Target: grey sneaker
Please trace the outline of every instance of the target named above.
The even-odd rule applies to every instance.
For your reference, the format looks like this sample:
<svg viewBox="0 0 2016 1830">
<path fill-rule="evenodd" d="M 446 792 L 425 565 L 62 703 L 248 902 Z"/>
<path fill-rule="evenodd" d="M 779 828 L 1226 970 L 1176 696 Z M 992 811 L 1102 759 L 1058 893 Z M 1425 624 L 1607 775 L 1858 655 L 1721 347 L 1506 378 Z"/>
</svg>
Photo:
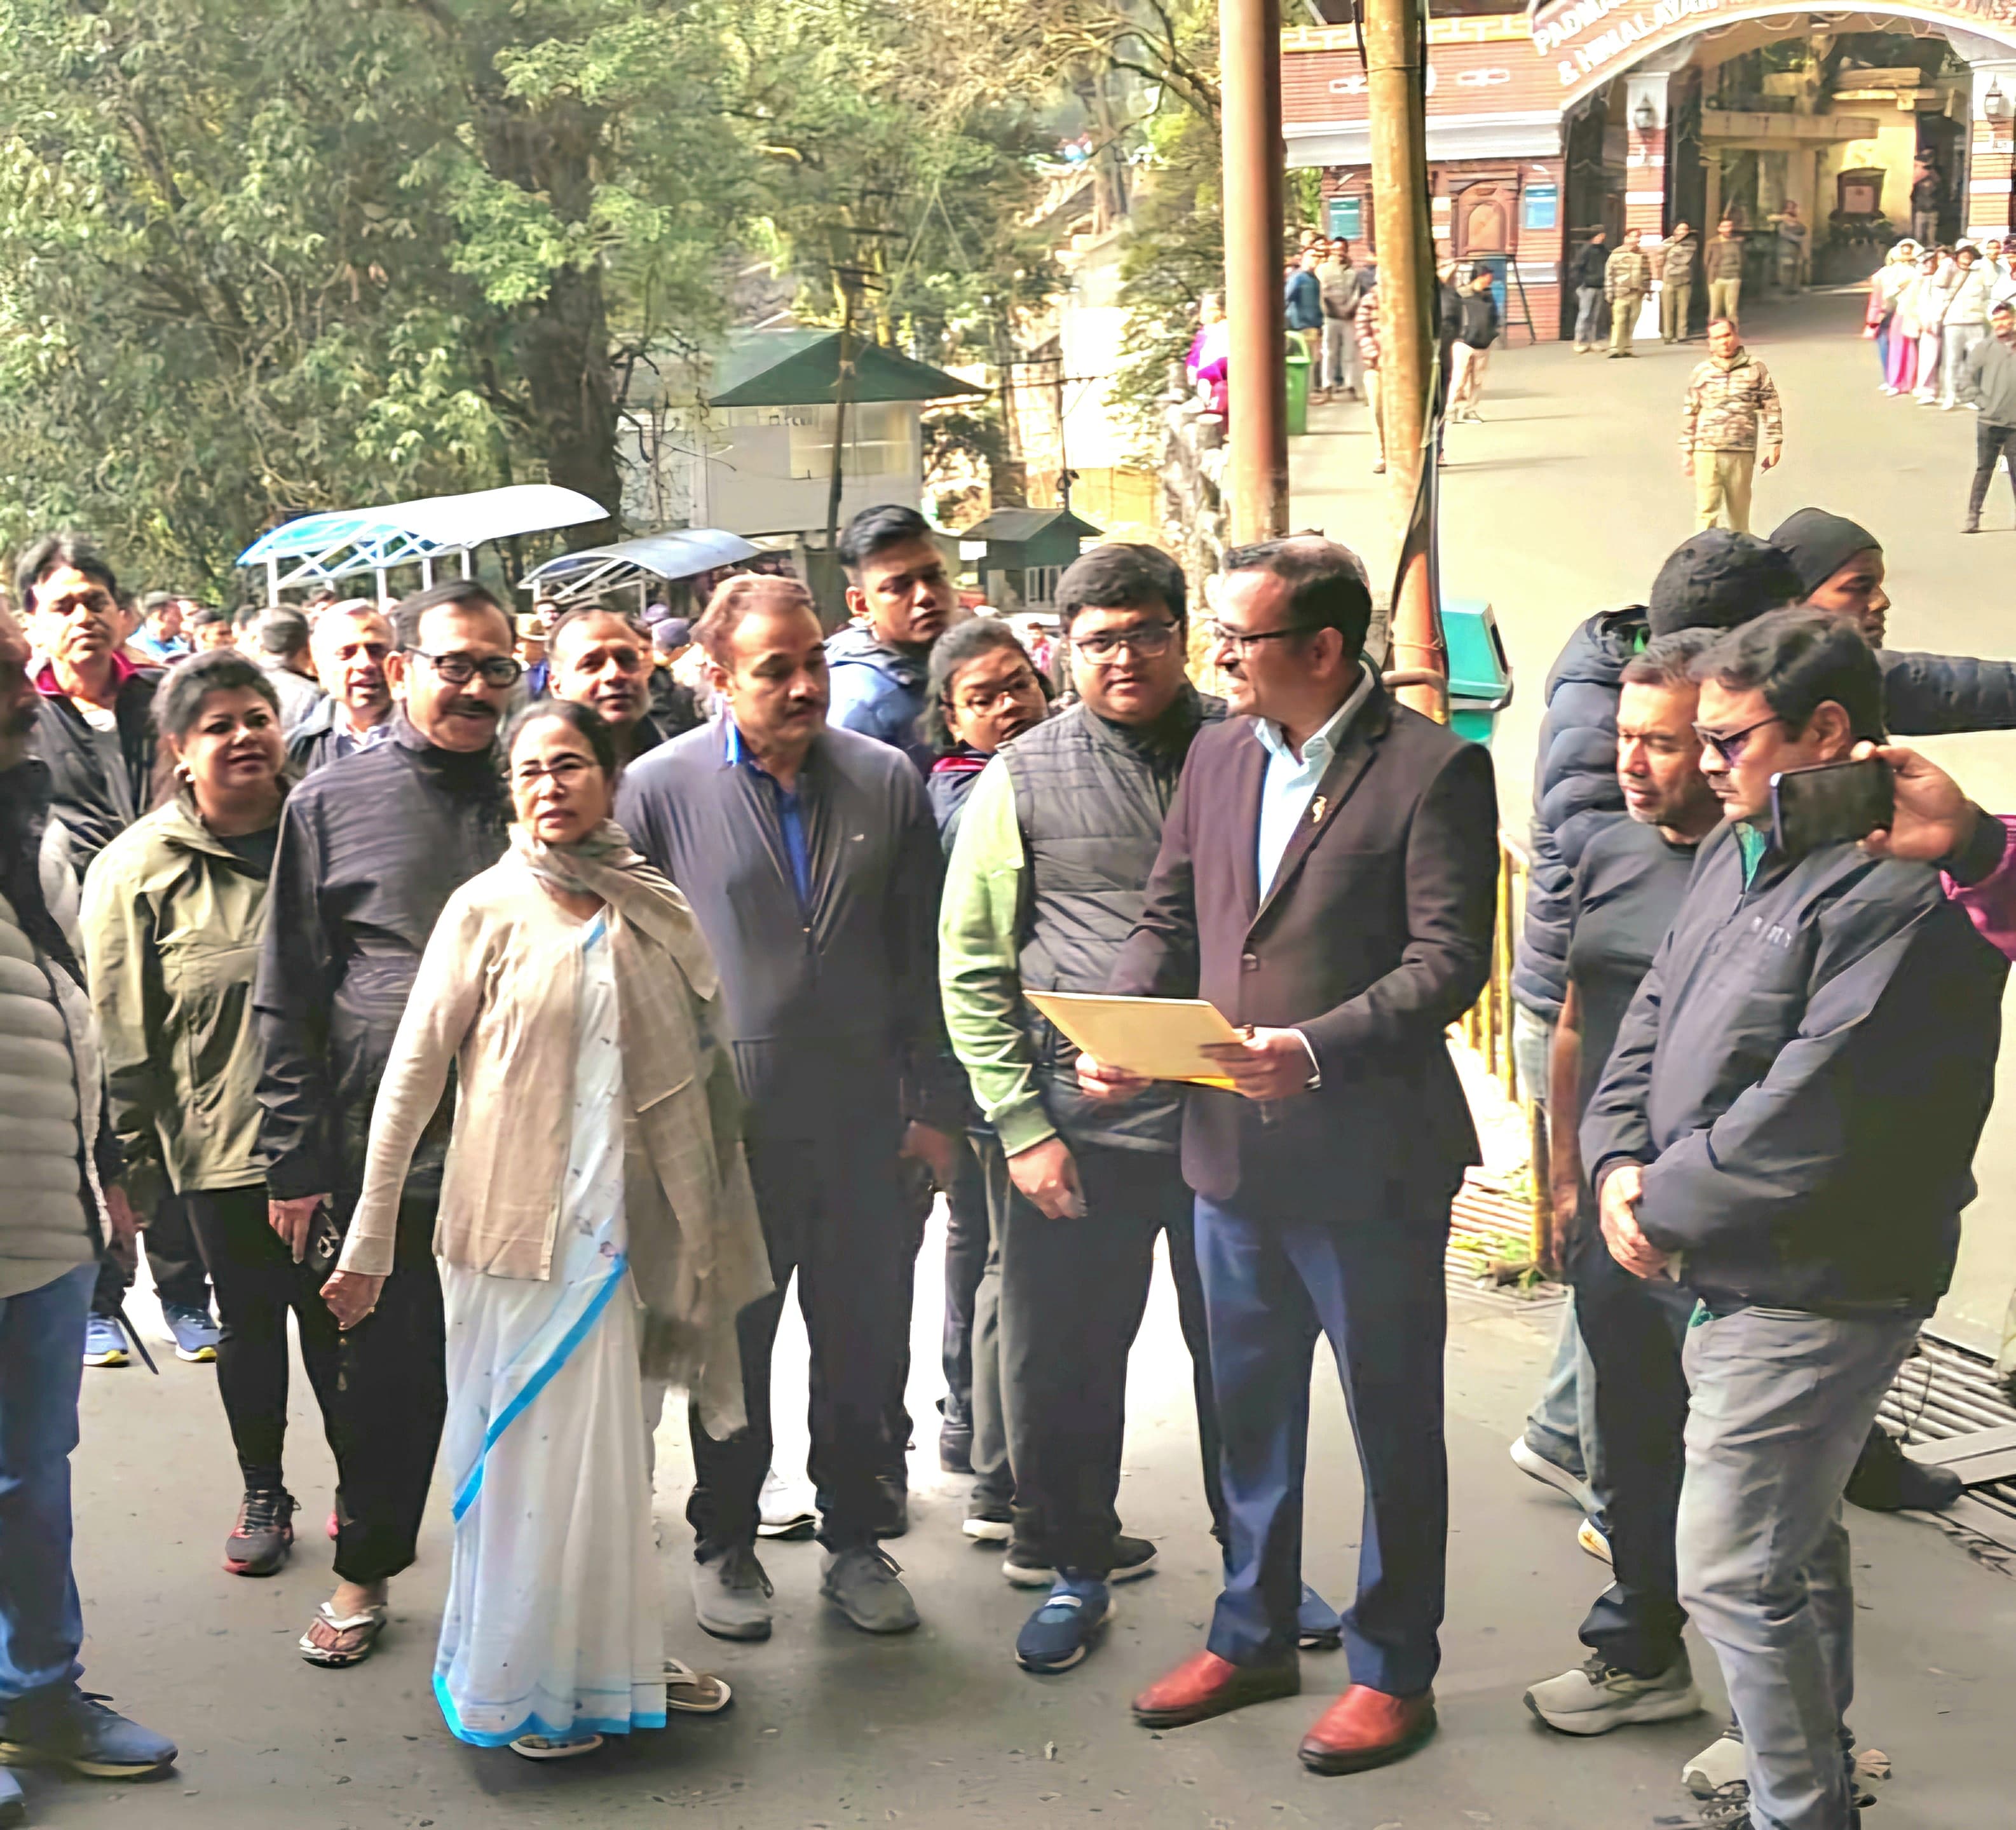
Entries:
<svg viewBox="0 0 2016 1830">
<path fill-rule="evenodd" d="M 900 1566 L 876 1544 L 853 1546 L 826 1557 L 821 1590 L 857 1627 L 866 1632 L 885 1634 L 905 1632 L 916 1628 L 920 1620 L 909 1593 L 900 1580 Z"/>
<path fill-rule="evenodd" d="M 772 1586 L 752 1548 L 738 1545 L 720 1550 L 710 1558 L 696 1557 L 692 1575 L 692 1588 L 697 1620 L 703 1629 L 714 1637 L 735 1641 L 762 1641 L 771 1637 Z"/>
<path fill-rule="evenodd" d="M 1592 1737 L 1628 1724 L 1678 1719 L 1698 1713 L 1704 1706 L 1693 1681 L 1688 1659 L 1684 1651 L 1673 1665 L 1655 1677 L 1641 1678 L 1607 1664 L 1600 1654 L 1592 1653 L 1581 1666 L 1530 1688 L 1523 1699 L 1533 1714 L 1551 1728 L 1569 1734 Z"/>
<path fill-rule="evenodd" d="M 1733 1725 L 1683 1767 L 1681 1781 L 1690 1793 L 1698 1798 L 1713 1798 L 1733 1786 L 1747 1784 L 1747 1770 L 1744 1742 Z"/>
</svg>

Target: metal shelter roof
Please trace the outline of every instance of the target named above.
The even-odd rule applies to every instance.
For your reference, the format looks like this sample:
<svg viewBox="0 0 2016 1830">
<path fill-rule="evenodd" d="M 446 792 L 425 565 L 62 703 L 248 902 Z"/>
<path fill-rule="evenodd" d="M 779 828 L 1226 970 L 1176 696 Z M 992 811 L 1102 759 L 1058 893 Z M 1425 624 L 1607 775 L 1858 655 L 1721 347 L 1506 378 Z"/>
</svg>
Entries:
<svg viewBox="0 0 2016 1830">
<path fill-rule="evenodd" d="M 432 559 L 442 553 L 466 552 L 489 541 L 606 519 L 608 512 L 580 492 L 551 484 L 520 484 L 473 493 L 437 497 L 357 510 L 326 512 L 301 516 L 271 530 L 239 556 L 239 565 L 265 565 L 273 591 L 417 563 L 430 573 Z"/>
<path fill-rule="evenodd" d="M 757 557 L 761 549 L 742 537 L 719 529 L 669 529 L 614 545 L 565 554 L 545 563 L 522 579 L 520 589 L 563 603 L 592 597 L 604 591 L 627 586 L 646 574 L 670 581 Z"/>
<path fill-rule="evenodd" d="M 833 329 L 799 329 L 732 331 L 714 362 L 707 404 L 718 408 L 805 405 L 833 401 L 839 393 L 841 333 Z M 987 390 L 876 343 L 856 340 L 852 349 L 854 373 L 848 397 L 853 401 L 923 401 L 986 393 Z"/>
</svg>

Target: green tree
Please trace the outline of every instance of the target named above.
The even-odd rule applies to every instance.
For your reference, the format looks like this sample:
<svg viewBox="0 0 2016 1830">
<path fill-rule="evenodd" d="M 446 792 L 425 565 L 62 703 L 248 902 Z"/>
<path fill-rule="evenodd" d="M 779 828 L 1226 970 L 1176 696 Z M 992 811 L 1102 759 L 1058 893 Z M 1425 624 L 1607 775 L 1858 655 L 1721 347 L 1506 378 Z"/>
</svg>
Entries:
<svg viewBox="0 0 2016 1830">
<path fill-rule="evenodd" d="M 304 510 L 543 477 L 617 503 L 615 432 L 626 374 L 643 351 L 707 336 L 724 312 L 716 275 L 758 167 L 722 95 L 727 67 L 718 20 L 704 9 L 646 0 L 191 1 L 169 8 L 129 0 L 0 0 L 0 406 L 6 426 L 0 537 L 61 521 L 94 527 L 143 575 L 215 587 L 260 528 Z"/>
</svg>

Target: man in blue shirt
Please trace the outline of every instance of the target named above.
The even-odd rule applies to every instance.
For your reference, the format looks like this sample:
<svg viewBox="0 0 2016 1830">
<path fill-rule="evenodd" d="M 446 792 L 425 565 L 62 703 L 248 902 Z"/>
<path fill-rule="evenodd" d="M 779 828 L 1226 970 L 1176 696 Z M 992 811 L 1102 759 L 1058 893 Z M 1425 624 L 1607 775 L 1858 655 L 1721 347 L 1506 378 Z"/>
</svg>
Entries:
<svg viewBox="0 0 2016 1830">
<path fill-rule="evenodd" d="M 1316 353 L 1315 344 L 1323 324 L 1321 286 L 1316 271 L 1321 258 L 1321 246 L 1314 243 L 1304 250 L 1286 283 L 1284 301 L 1287 327 L 1298 338 L 1305 354 L 1313 360 Z"/>
<path fill-rule="evenodd" d="M 898 1155 L 915 1156 L 949 1180 L 955 1131 L 965 1118 L 965 1093 L 945 1044 L 937 992 L 935 926 L 941 874 L 941 847 L 920 776 L 896 750 L 828 724 L 826 657 L 812 600 L 796 581 L 742 574 L 722 586 L 694 633 L 708 654 L 722 716 L 641 757 L 624 775 L 617 817 L 641 851 L 683 889 L 715 956 L 722 986 L 721 1019 L 747 1105 L 747 1147 L 776 1290 L 745 1310 L 740 1328 L 750 1426 L 722 1442 L 691 1421 L 697 1479 L 687 1513 L 697 1537 L 693 1585 L 699 1623 L 717 1637 L 753 1641 L 769 1637 L 769 1583 L 754 1553 L 760 1489 L 771 1458 L 769 1362 L 787 1285 L 795 1271 L 811 1348 L 812 1475 L 821 1495 L 825 1594 L 862 1630 L 893 1634 L 917 1625 L 916 1607 L 875 1537 L 887 1509 L 888 1396 L 907 1354 L 916 1241 L 898 1184 Z"/>
<path fill-rule="evenodd" d="M 837 551 L 848 580 L 845 600 L 854 621 L 835 633 L 826 645 L 830 676 L 830 723 L 902 748 L 927 770 L 931 759 L 918 733 L 917 721 L 923 710 L 930 649 L 949 625 L 957 609 L 957 594 L 929 524 L 913 508 L 880 504 L 856 513 L 840 537 Z"/>
</svg>

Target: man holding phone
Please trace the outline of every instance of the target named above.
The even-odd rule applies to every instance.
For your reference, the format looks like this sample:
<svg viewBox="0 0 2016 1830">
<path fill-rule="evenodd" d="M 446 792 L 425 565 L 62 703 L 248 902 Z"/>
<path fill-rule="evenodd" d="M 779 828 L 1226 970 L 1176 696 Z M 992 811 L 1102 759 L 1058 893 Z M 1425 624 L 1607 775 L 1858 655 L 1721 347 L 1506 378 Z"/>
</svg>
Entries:
<svg viewBox="0 0 2016 1830">
<path fill-rule="evenodd" d="M 1704 768 L 1726 824 L 1704 844 L 1686 899 L 1632 1005 L 1582 1127 L 1581 1143 L 1611 1256 L 1637 1277 L 1679 1276 L 1699 1297 L 1683 1353 L 1691 1399 L 1676 1541 L 1679 1598 L 1716 1652 L 1745 1746 L 1748 1799 L 1705 1806 L 1701 1824 L 1771 1823 L 1784 1830 L 1842 1830 L 1854 1820 L 1841 1720 L 1852 1688 L 1852 1581 L 1839 1501 L 1881 1398 L 1950 1278 L 1975 1149 L 1992 1098 L 2006 960 L 1979 937 L 1930 866 L 1873 857 L 1849 832 L 1793 857 L 1774 844 L 1768 822 L 1774 775 L 1849 760 L 1858 741 L 1882 740 L 1881 671 L 1859 633 L 1845 619 L 1786 609 L 1732 631 L 1696 663 Z"/>
</svg>

